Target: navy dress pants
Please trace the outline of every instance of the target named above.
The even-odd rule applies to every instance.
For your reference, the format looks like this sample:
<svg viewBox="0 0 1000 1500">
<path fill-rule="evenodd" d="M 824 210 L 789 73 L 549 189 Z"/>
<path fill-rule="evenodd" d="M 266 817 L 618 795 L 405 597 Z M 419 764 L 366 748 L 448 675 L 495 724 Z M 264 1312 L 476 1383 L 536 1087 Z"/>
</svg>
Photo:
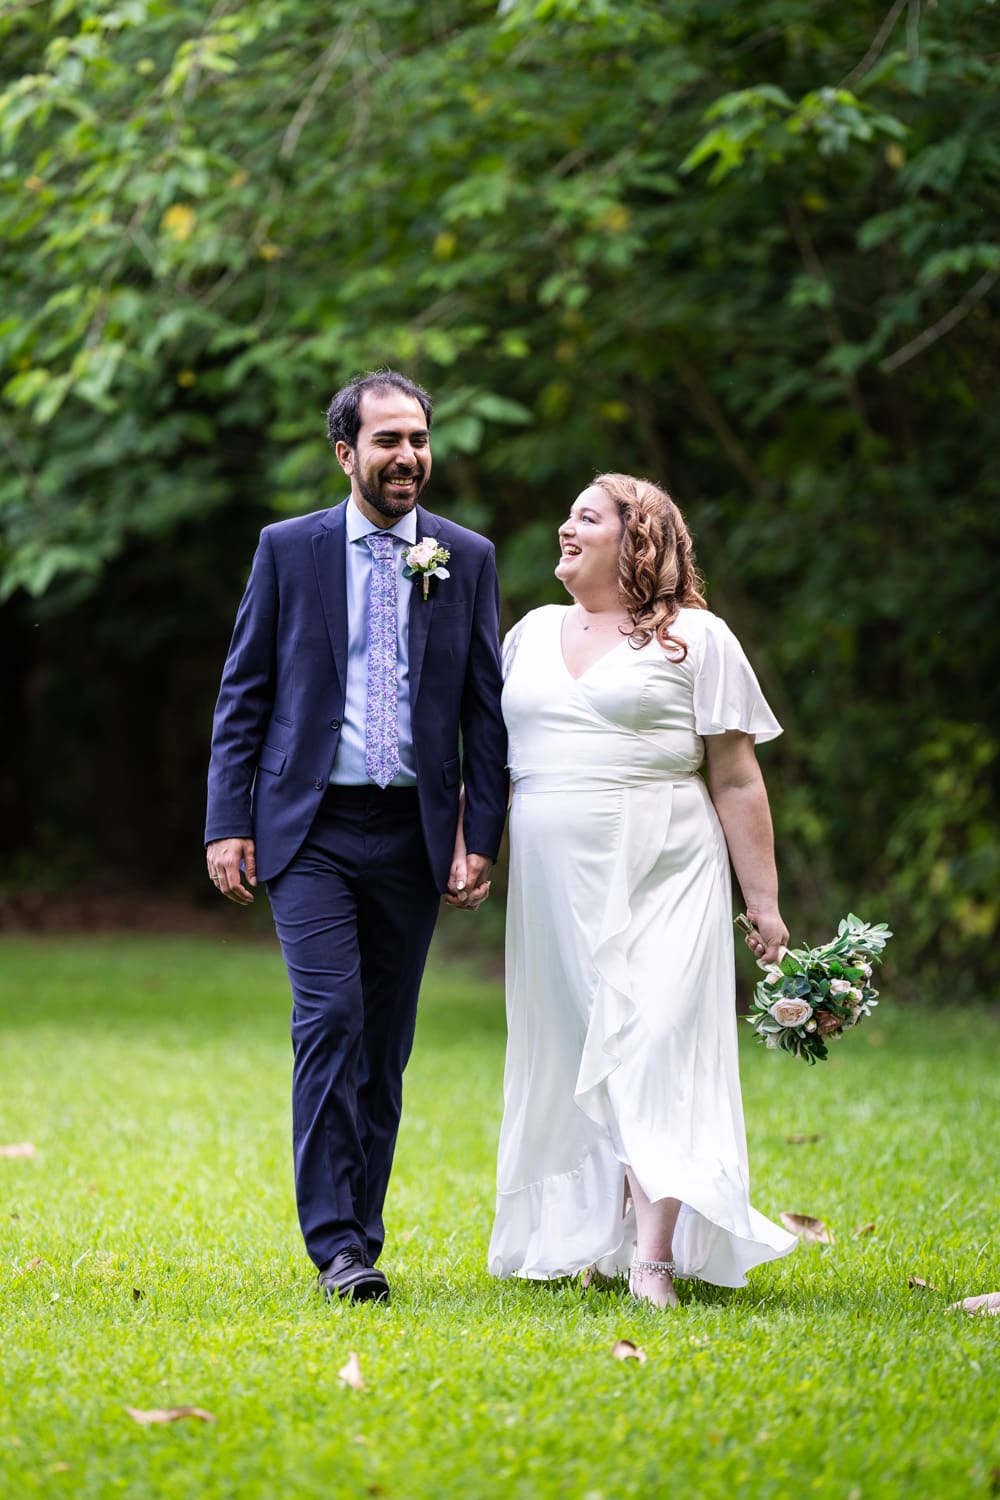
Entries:
<svg viewBox="0 0 1000 1500">
<path fill-rule="evenodd" d="M 341 1249 L 356 1244 L 373 1265 L 385 1241 L 382 1210 L 390 1174 L 402 1103 L 402 1074 L 412 1048 L 419 988 L 440 902 L 424 843 L 415 788 L 330 787 L 306 841 L 290 865 L 268 884 L 268 894 L 292 989 L 293 1133 L 296 1196 L 301 1229 L 310 1258 L 321 1268 Z"/>
</svg>

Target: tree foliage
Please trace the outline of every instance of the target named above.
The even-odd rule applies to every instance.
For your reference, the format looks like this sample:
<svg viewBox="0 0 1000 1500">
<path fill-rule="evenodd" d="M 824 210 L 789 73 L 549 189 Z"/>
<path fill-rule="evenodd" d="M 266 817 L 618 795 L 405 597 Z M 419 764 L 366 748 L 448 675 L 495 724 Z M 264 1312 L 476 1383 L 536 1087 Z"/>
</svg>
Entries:
<svg viewBox="0 0 1000 1500">
<path fill-rule="evenodd" d="M 2 13 L 0 232 L 3 242 L 0 576 L 16 611 L 89 608 L 81 594 L 154 547 L 198 600 L 207 586 L 192 555 L 216 561 L 235 514 L 300 512 L 338 497 L 320 415 L 332 389 L 354 371 L 387 361 L 417 375 L 436 393 L 434 502 L 498 538 L 509 616 L 552 594 L 553 523 L 595 469 L 622 468 L 666 481 L 692 522 L 713 605 L 746 638 L 789 734 L 769 763 L 783 857 L 804 920 L 832 920 L 845 899 L 911 933 L 929 968 L 988 948 L 998 856 L 986 822 L 993 678 L 982 564 L 999 462 L 989 413 L 996 369 L 1000 132 L 995 6 L 980 0 L 845 6 L 807 1 L 502 0 L 502 4 L 252 0 L 208 8 L 188 0 L 11 0 Z M 229 611 L 247 561 L 243 552 L 221 570 L 219 619 Z"/>
</svg>

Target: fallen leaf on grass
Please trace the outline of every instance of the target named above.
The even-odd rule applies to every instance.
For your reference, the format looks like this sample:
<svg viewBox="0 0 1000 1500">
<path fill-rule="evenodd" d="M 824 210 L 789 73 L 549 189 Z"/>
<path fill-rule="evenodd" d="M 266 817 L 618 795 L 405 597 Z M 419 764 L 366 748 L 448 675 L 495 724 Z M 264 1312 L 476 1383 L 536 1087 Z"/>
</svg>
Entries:
<svg viewBox="0 0 1000 1500">
<path fill-rule="evenodd" d="M 961 1309 L 970 1314 L 1000 1315 L 1000 1292 L 991 1292 L 991 1293 L 968 1297 L 958 1302 L 949 1304 L 949 1309 Z"/>
<path fill-rule="evenodd" d="M 908 1285 L 910 1289 L 918 1289 L 922 1290 L 939 1291 L 936 1285 L 919 1276 L 912 1275 L 908 1277 Z"/>
<path fill-rule="evenodd" d="M 125 1411 L 133 1420 L 141 1425 L 151 1425 L 171 1423 L 186 1418 L 192 1418 L 207 1422 L 216 1422 L 216 1417 L 200 1407 L 184 1406 L 161 1409 L 139 1409 L 125 1405 Z"/>
<path fill-rule="evenodd" d="M 822 1133 L 794 1133 L 785 1137 L 786 1143 L 795 1145 L 816 1143 L 822 1139 Z"/>
<path fill-rule="evenodd" d="M 646 1362 L 647 1356 L 643 1349 L 635 1345 L 632 1341 L 625 1339 L 618 1339 L 611 1348 L 612 1357 L 620 1361 L 635 1360 L 640 1364 Z"/>
<path fill-rule="evenodd" d="M 50 1263 L 41 1256 L 34 1256 L 26 1264 L 25 1270 L 32 1272 L 36 1271 L 44 1267 L 51 1268 Z"/>
<path fill-rule="evenodd" d="M 856 1227 L 852 1232 L 853 1237 L 858 1237 L 867 1235 L 875 1232 L 876 1226 L 875 1221 Z"/>
<path fill-rule="evenodd" d="M 833 1237 L 825 1223 L 816 1217 L 794 1213 L 782 1212 L 780 1216 L 782 1224 L 792 1233 L 799 1236 L 807 1243 L 833 1243 Z"/>
<path fill-rule="evenodd" d="M 0 1145 L 0 1157 L 13 1158 L 34 1158 L 37 1154 L 36 1147 L 31 1143 L 24 1142 L 4 1145 Z"/>
<path fill-rule="evenodd" d="M 56 1473 L 63 1472 L 69 1472 L 71 1469 L 71 1465 L 66 1462 L 57 1462 L 52 1465 L 50 1472 Z"/>
<path fill-rule="evenodd" d="M 345 1364 L 338 1372 L 338 1378 L 347 1386 L 356 1390 L 363 1390 L 365 1386 L 357 1353 L 351 1351 Z"/>
<path fill-rule="evenodd" d="M 133 1302 L 139 1302 L 144 1296 L 144 1292 L 140 1289 L 134 1286 L 132 1286 L 131 1295 Z"/>
</svg>

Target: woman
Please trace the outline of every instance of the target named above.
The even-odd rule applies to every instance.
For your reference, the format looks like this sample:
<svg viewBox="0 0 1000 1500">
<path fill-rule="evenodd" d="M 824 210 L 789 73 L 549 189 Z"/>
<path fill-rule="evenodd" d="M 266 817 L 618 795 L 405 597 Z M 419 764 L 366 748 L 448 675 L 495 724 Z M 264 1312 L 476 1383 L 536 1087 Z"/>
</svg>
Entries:
<svg viewBox="0 0 1000 1500">
<path fill-rule="evenodd" d="M 504 698 L 513 785 L 507 951 L 508 1041 L 496 1219 L 488 1257 L 492 1274 L 542 1279 L 570 1275 L 592 1265 L 610 1275 L 629 1268 L 632 1296 L 659 1306 L 676 1305 L 675 1274 L 739 1287 L 749 1267 L 792 1251 L 797 1240 L 751 1208 L 737 1059 L 730 859 L 756 930 L 746 940 L 758 959 L 773 960 L 788 936 L 778 905 L 770 814 L 753 746 L 781 733 L 735 636 L 705 606 L 683 517 L 666 493 L 647 481 L 605 473 L 579 496 L 559 531 L 561 555 L 555 572 L 575 602 L 533 610 L 506 637 Z"/>
</svg>

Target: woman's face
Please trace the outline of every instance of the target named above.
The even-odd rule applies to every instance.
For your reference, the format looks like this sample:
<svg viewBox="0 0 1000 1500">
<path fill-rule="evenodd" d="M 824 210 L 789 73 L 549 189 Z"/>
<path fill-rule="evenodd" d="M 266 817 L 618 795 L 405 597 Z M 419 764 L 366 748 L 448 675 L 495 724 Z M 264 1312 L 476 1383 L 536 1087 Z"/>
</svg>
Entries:
<svg viewBox="0 0 1000 1500">
<path fill-rule="evenodd" d="M 569 516 L 561 525 L 558 532 L 561 555 L 554 573 L 572 595 L 577 596 L 581 589 L 587 594 L 618 588 L 619 553 L 623 528 L 617 508 L 605 491 L 595 485 L 583 490 L 572 505 Z"/>
</svg>

